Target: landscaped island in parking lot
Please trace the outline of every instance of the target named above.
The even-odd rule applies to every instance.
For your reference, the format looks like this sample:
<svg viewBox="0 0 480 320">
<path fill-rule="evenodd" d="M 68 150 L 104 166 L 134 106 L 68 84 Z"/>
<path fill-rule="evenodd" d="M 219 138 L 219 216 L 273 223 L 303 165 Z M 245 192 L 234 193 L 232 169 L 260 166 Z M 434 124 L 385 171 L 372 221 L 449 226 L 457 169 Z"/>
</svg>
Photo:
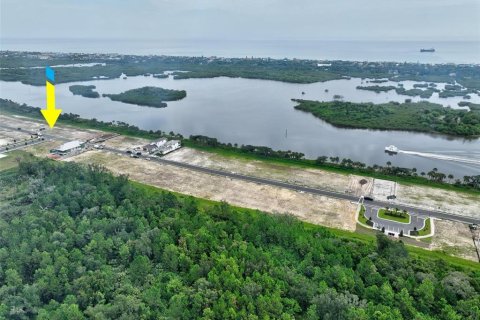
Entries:
<svg viewBox="0 0 480 320">
<path fill-rule="evenodd" d="M 175 90 L 165 89 L 158 87 L 152 87 L 148 86 L 146 87 L 129 90 L 119 94 L 103 94 L 104 97 L 109 97 L 111 100 L 143 106 L 147 106 L 151 107 L 162 108 L 167 107 L 166 101 L 173 101 L 180 100 L 186 97 L 186 90 Z"/>
</svg>

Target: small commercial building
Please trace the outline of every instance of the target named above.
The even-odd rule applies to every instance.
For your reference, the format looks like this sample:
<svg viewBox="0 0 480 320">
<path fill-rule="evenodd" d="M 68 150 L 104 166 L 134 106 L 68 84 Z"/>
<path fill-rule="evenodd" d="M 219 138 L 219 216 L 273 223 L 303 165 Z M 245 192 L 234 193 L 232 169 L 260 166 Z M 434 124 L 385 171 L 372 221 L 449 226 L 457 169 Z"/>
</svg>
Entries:
<svg viewBox="0 0 480 320">
<path fill-rule="evenodd" d="M 148 144 L 142 147 L 143 151 L 150 153 L 153 153 L 157 151 L 161 147 L 167 143 L 167 139 L 163 138 L 159 140 Z"/>
<path fill-rule="evenodd" d="M 159 147 L 157 151 L 160 155 L 164 155 L 175 150 L 180 148 L 181 146 L 181 142 L 178 140 L 172 140 L 168 141 L 160 147 Z"/>
<path fill-rule="evenodd" d="M 86 143 L 78 140 L 74 140 L 63 144 L 60 146 L 54 149 L 50 150 L 50 152 L 56 154 L 61 155 L 65 155 L 74 151 L 75 151 L 79 150 L 83 148 L 85 144 Z"/>
</svg>

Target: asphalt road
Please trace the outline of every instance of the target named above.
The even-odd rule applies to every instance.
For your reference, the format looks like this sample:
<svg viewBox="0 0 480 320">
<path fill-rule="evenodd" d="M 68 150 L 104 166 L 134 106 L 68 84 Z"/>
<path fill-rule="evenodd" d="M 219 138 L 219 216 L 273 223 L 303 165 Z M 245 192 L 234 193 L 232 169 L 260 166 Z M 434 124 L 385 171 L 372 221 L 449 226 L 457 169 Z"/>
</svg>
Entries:
<svg viewBox="0 0 480 320">
<path fill-rule="evenodd" d="M 280 181 L 251 176 L 244 175 L 237 173 L 226 171 L 212 169 L 194 165 L 165 159 L 161 158 L 141 155 L 141 158 L 149 157 L 152 161 L 175 166 L 209 174 L 232 178 L 260 184 L 269 185 L 307 193 L 355 202 L 362 201 L 357 196 L 333 191 L 302 186 L 288 183 Z M 375 200 L 371 201 L 366 200 L 364 205 L 379 207 L 393 207 L 410 212 L 415 212 L 417 216 L 431 217 L 448 220 L 457 221 L 470 224 L 473 223 L 480 224 L 480 218 L 464 216 L 452 213 L 434 210 L 430 210 L 412 206 L 403 205 L 395 203 Z M 50 135 L 44 131 L 43 135 L 45 139 L 53 139 L 65 141 L 66 139 L 61 137 Z M 117 153 L 127 155 L 124 151 L 117 149 L 105 147 L 103 150 Z M 3 125 L 0 125 L 0 127 L 13 130 L 19 129 Z M 22 131 L 30 134 L 31 132 L 21 129 Z"/>
<path fill-rule="evenodd" d="M 169 160 L 161 158 L 141 155 L 141 158 L 149 157 L 151 161 L 175 166 L 192 170 L 209 174 L 227 177 L 251 182 L 279 187 L 297 191 L 300 192 L 305 192 L 318 195 L 355 202 L 360 201 L 359 197 L 353 195 L 337 192 L 327 190 L 308 187 L 292 184 L 276 180 L 272 180 L 258 177 L 250 176 L 232 172 L 212 169 L 186 163 Z M 475 223 L 480 224 L 480 218 L 468 217 L 441 211 L 429 210 L 412 206 L 407 206 L 389 202 L 373 200 L 374 201 L 365 201 L 365 205 L 380 207 L 393 207 L 410 212 L 415 212 L 415 214 L 419 216 L 432 217 L 449 220 L 459 221 L 465 223 Z M 104 150 L 127 155 L 124 151 L 112 148 L 105 147 Z"/>
</svg>

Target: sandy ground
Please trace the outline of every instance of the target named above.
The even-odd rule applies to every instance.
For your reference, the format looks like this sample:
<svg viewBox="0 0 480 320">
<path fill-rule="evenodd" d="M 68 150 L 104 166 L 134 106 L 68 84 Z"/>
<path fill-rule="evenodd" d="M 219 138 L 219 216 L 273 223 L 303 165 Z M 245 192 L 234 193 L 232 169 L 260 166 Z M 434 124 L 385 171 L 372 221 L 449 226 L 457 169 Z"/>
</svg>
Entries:
<svg viewBox="0 0 480 320">
<path fill-rule="evenodd" d="M 219 170 L 231 171 L 248 175 L 283 181 L 304 186 L 328 189 L 339 192 L 347 192 L 357 194 L 368 193 L 371 187 L 372 179 L 353 175 L 344 175 L 311 168 L 302 168 L 278 164 L 267 163 L 260 161 L 233 158 L 229 158 L 214 154 L 184 147 L 163 157 L 166 159 L 188 163 Z M 366 182 L 363 186 L 359 183 L 363 178 Z"/>
<path fill-rule="evenodd" d="M 45 132 L 52 135 L 57 135 L 60 137 L 71 140 L 78 140 L 85 141 L 98 135 L 104 133 L 96 130 L 74 128 L 69 126 L 56 126 L 52 129 L 48 128 L 46 124 L 42 122 L 33 120 L 29 118 L 18 116 L 10 116 L 0 115 L 0 123 L 15 128 L 21 127 L 24 130 L 28 130 L 33 132 L 37 131 L 42 127 L 46 128 Z M 13 133 L 12 131 L 8 131 L 9 133 Z M 21 133 L 24 135 L 26 133 Z"/>
<path fill-rule="evenodd" d="M 130 150 L 137 147 L 141 147 L 151 142 L 150 140 L 139 138 L 130 137 L 122 136 L 118 136 L 101 143 L 108 147 L 119 149 L 123 151 Z"/>
<path fill-rule="evenodd" d="M 435 220 L 435 233 L 430 248 L 433 249 L 442 250 L 449 254 L 474 261 L 478 261 L 478 259 L 472 237 L 472 235 L 467 224 L 443 220 Z"/>
<path fill-rule="evenodd" d="M 431 209 L 439 210 L 458 214 L 462 215 L 480 217 L 480 195 L 475 195 L 458 192 L 448 191 L 440 189 L 416 186 L 409 186 L 397 184 L 396 195 L 397 193 L 397 201 L 401 203 L 424 207 Z"/>
<path fill-rule="evenodd" d="M 352 175 L 344 175 L 316 169 L 304 168 L 299 168 L 283 165 L 226 157 L 185 147 L 165 156 L 166 159 L 198 165 L 206 167 L 284 181 L 306 186 L 329 189 L 334 191 L 351 193 L 359 196 L 372 194 L 376 198 L 387 201 L 386 196 L 392 194 L 397 196 L 396 202 L 411 205 L 455 213 L 463 215 L 480 216 L 480 195 L 471 195 L 460 192 L 449 191 L 421 186 L 408 186 L 397 184 L 395 182 Z M 366 182 L 363 186 L 359 183 L 363 178 Z"/>
<path fill-rule="evenodd" d="M 3 146 L 4 146 L 10 143 L 11 141 L 11 140 L 4 136 L 0 134 L 0 147 Z"/>
<path fill-rule="evenodd" d="M 396 183 L 392 181 L 379 179 L 374 179 L 373 186 L 372 194 L 374 198 L 379 200 L 386 201 L 388 196 L 395 195 L 396 191 Z"/>
<path fill-rule="evenodd" d="M 20 131 L 14 130 L 10 130 L 2 128 L 0 128 L 0 146 L 1 146 L 14 143 L 13 139 L 17 140 L 17 142 L 21 141 L 30 140 L 31 136 L 30 135 Z"/>
<path fill-rule="evenodd" d="M 321 225 L 353 231 L 355 230 L 355 219 L 356 205 L 344 200 L 335 200 L 320 196 L 296 192 L 291 190 L 242 181 L 188 170 L 140 159 L 129 158 L 124 156 L 120 157 L 112 153 L 100 151 L 90 151 L 70 158 L 66 161 L 102 164 L 116 174 L 128 174 L 131 179 L 165 189 L 198 197 L 219 201 L 225 201 L 233 205 L 255 209 L 272 213 L 288 213 L 294 215 L 302 220 Z"/>
</svg>

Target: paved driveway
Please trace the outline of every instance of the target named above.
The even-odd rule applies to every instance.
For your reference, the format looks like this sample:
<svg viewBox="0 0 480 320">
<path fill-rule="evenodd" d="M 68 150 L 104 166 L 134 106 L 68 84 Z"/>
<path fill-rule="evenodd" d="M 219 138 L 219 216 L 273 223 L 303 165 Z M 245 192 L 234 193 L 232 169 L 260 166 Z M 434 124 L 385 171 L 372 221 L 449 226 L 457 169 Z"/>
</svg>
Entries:
<svg viewBox="0 0 480 320">
<path fill-rule="evenodd" d="M 382 208 L 378 206 L 364 203 L 365 209 L 366 207 L 365 215 L 368 220 L 371 216 L 374 226 L 373 227 L 380 230 L 384 227 L 386 233 L 392 233 L 397 235 L 403 230 L 404 235 L 409 235 L 410 231 L 413 231 L 415 227 L 420 230 L 424 227 L 426 218 L 428 218 L 417 213 L 413 211 L 408 212 L 411 218 L 409 223 L 402 223 L 384 219 L 378 217 L 378 210 Z"/>
</svg>

